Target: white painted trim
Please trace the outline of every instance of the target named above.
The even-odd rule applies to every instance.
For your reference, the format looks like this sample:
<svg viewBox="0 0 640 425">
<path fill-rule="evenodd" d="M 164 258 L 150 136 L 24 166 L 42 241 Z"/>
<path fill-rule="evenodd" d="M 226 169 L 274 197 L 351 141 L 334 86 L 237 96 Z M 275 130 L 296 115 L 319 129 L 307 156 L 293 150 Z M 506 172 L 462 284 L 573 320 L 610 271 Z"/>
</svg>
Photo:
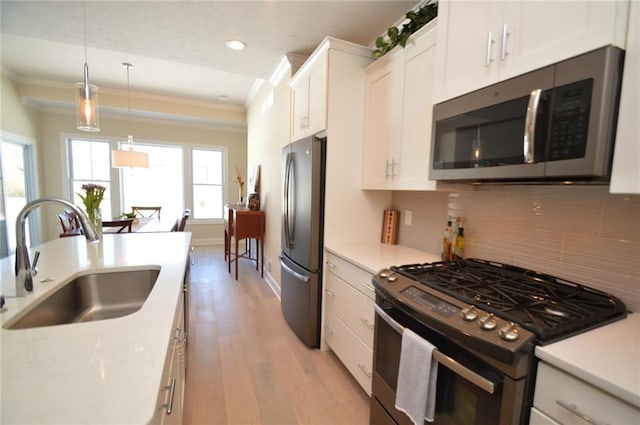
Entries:
<svg viewBox="0 0 640 425">
<path fill-rule="evenodd" d="M 270 288 L 279 300 L 281 300 L 281 295 L 280 288 L 275 280 L 274 280 L 272 275 L 268 272 L 265 275 L 264 279 L 267 284 L 268 284 Z"/>
</svg>

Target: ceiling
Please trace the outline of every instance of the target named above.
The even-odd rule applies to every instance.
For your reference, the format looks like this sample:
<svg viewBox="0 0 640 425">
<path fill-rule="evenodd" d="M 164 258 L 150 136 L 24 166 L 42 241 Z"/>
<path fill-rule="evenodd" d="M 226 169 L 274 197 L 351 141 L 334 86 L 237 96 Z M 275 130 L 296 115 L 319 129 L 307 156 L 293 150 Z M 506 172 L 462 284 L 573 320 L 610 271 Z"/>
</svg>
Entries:
<svg viewBox="0 0 640 425">
<path fill-rule="evenodd" d="M 71 84 L 82 81 L 84 60 L 84 12 L 86 6 L 86 39 L 90 81 L 101 89 L 126 89 L 126 71 L 121 64 L 126 61 L 133 64 L 130 74 L 131 91 L 235 105 L 245 105 L 256 79 L 269 79 L 286 53 L 310 54 L 326 35 L 368 46 L 390 26 L 401 21 L 406 12 L 417 5 L 419 1 L 356 1 L 295 1 L 273 0 L 247 1 L 162 1 L 158 0 L 92 1 L 0 1 L 1 64 L 5 71 L 19 79 Z M 228 49 L 224 43 L 234 37 L 247 43 L 247 48 L 239 52 Z"/>
</svg>

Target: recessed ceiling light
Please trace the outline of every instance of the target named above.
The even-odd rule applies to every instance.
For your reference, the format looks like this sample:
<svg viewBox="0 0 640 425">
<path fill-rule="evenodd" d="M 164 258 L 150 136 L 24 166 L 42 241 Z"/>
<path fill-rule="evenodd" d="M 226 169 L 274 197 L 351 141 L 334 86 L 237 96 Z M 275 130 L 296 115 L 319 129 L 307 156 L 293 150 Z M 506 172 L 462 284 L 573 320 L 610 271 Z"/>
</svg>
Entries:
<svg viewBox="0 0 640 425">
<path fill-rule="evenodd" d="M 223 101 L 227 100 L 228 98 L 228 96 L 226 95 L 219 95 L 218 98 L 218 100 Z"/>
<path fill-rule="evenodd" d="M 234 50 L 241 50 L 245 48 L 247 44 L 240 40 L 233 39 L 227 41 L 226 44 L 227 47 Z"/>
</svg>

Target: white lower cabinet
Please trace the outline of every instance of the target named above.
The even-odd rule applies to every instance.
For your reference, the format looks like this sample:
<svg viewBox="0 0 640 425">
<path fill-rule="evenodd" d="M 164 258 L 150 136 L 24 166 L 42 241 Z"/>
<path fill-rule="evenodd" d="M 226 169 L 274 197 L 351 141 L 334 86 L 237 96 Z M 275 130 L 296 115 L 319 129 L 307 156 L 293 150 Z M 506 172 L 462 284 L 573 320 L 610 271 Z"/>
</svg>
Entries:
<svg viewBox="0 0 640 425">
<path fill-rule="evenodd" d="M 543 425 L 560 423 L 564 425 L 583 425 L 587 423 L 600 424 L 637 424 L 640 417 L 640 410 L 633 406 L 571 375 L 544 362 L 540 362 L 538 368 L 535 393 L 530 425 Z M 591 422 L 584 420 L 587 416 Z"/>
<path fill-rule="evenodd" d="M 182 421 L 186 368 L 186 331 L 185 327 L 183 302 L 181 297 L 179 303 L 179 307 L 175 316 L 172 336 L 166 358 L 158 397 L 156 414 L 154 415 L 153 424 L 164 425 L 181 425 Z"/>
<path fill-rule="evenodd" d="M 374 311 L 374 294 L 371 282 L 372 274 L 339 257 L 326 253 L 326 268 L 323 297 L 325 317 L 323 333 L 325 342 L 334 352 L 366 392 L 371 395 L 371 380 L 373 357 Z"/>
</svg>

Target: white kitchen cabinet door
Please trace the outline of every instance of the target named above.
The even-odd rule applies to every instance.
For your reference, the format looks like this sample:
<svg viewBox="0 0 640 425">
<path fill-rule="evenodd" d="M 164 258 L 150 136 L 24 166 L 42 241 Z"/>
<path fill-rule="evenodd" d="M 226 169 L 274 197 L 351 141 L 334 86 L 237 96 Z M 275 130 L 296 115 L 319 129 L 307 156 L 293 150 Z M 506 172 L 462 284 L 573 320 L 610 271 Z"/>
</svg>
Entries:
<svg viewBox="0 0 640 425">
<path fill-rule="evenodd" d="M 610 188 L 610 193 L 640 194 L 640 121 L 637 116 L 640 108 L 640 3 L 634 0 L 631 4 L 627 45 L 624 68 L 620 105 Z"/>
<path fill-rule="evenodd" d="M 495 63 L 496 59 L 497 42 L 501 34 L 496 33 L 500 26 L 502 10 L 501 2 L 467 1 L 446 1 L 440 0 L 438 6 L 438 32 L 437 61 L 435 91 L 435 101 L 440 102 L 490 84 L 497 80 L 498 68 Z"/>
<path fill-rule="evenodd" d="M 588 0 L 579 2 L 571 1 L 485 1 L 477 2 L 440 0 L 439 4 L 438 55 L 438 66 L 436 88 L 436 103 L 464 94 L 489 85 L 572 57 L 611 44 L 624 48 L 629 3 L 625 1 L 609 1 Z"/>
<path fill-rule="evenodd" d="M 435 20 L 412 36 L 405 49 L 397 48 L 366 69 L 366 101 L 363 156 L 363 172 L 362 185 L 363 189 L 395 190 L 434 190 L 436 183 L 428 179 L 428 174 L 431 151 L 431 137 L 436 46 Z"/>
<path fill-rule="evenodd" d="M 395 164 L 392 164 L 392 150 L 391 145 L 393 140 L 398 140 L 400 136 L 399 122 L 400 116 L 400 98 L 397 94 L 401 88 L 397 80 L 398 73 L 394 71 L 395 63 L 391 62 L 367 75 L 366 80 L 366 86 L 362 172 L 362 189 L 392 189 L 392 175 Z"/>
<path fill-rule="evenodd" d="M 327 94 L 327 53 L 325 52 L 305 68 L 298 76 L 297 74 L 291 84 L 292 108 L 292 141 L 311 135 L 318 133 L 326 128 Z"/>
<path fill-rule="evenodd" d="M 431 160 L 431 149 L 433 98 L 433 84 L 436 65 L 436 40 L 434 31 L 433 36 L 424 39 L 407 51 L 402 60 L 403 70 L 403 86 L 401 128 L 401 134 L 400 143 L 396 144 L 393 157 L 398 159 L 394 167 L 393 188 L 397 190 L 436 190 L 436 182 L 428 179 Z"/>
</svg>

